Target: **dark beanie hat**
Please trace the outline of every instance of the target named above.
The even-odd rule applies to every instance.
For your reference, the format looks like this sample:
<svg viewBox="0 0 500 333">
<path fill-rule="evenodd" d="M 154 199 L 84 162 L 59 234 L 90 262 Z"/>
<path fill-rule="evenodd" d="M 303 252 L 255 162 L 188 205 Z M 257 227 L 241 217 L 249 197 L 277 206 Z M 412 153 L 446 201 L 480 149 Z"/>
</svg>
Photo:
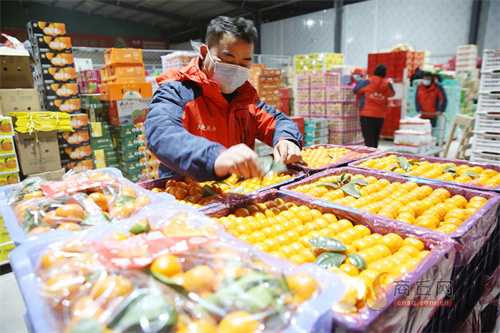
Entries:
<svg viewBox="0 0 500 333">
<path fill-rule="evenodd" d="M 377 65 L 374 71 L 374 75 L 385 78 L 386 76 L 386 74 L 387 68 L 385 64 L 380 64 L 378 65 Z"/>
</svg>

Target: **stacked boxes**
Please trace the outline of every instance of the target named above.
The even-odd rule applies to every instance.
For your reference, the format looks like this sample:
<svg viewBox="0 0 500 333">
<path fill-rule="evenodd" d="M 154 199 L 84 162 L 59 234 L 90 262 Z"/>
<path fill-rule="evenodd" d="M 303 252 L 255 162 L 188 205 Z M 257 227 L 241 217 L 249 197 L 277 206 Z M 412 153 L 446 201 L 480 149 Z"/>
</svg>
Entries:
<svg viewBox="0 0 500 333">
<path fill-rule="evenodd" d="M 175 68 L 180 69 L 188 65 L 192 58 L 196 57 L 198 54 L 194 52 L 177 51 L 170 54 L 165 55 L 161 57 L 163 72 L 167 71 L 167 70 Z"/>
<path fill-rule="evenodd" d="M 148 98 L 152 98 L 152 88 L 151 83 L 146 82 L 142 54 L 142 50 L 138 49 L 118 49 L 112 48 L 104 52 L 105 66 L 100 68 L 102 83 L 100 87 L 101 99 L 108 101 L 125 99 Z"/>
<path fill-rule="evenodd" d="M 95 168 L 112 167 L 119 168 L 119 164 L 116 152 L 114 148 L 112 133 L 112 127 L 109 122 L 103 121 L 99 122 L 90 122 L 90 127 L 91 141 L 93 162 Z"/>
<path fill-rule="evenodd" d="M 305 125 L 305 146 L 309 146 L 319 144 L 327 144 L 329 141 L 329 128 L 328 119 L 324 118 L 315 118 L 304 121 Z"/>
<path fill-rule="evenodd" d="M 391 78 L 396 82 L 400 82 L 410 77 L 415 71 L 417 67 L 422 68 L 426 58 L 426 53 L 423 51 L 416 52 L 406 51 L 398 51 L 396 52 L 368 54 L 368 63 L 367 74 L 372 77 L 376 66 L 382 63 L 387 66 L 387 78 Z M 407 77 L 404 77 L 404 70 L 407 69 Z"/>
<path fill-rule="evenodd" d="M 421 153 L 432 148 L 433 146 L 433 139 L 431 133 L 431 125 L 429 119 L 411 118 L 406 119 L 401 119 L 399 129 L 395 131 L 394 140 L 394 144 L 398 149 L 399 152 L 405 152 L 415 154 Z"/>
<path fill-rule="evenodd" d="M 15 246 L 13 241 L 11 240 L 6 227 L 3 219 L 1 215 L 0 216 L 0 266 L 4 264 L 8 258 L 8 254 L 13 250 Z"/>
<path fill-rule="evenodd" d="M 252 64 L 249 82 L 255 87 L 261 100 L 267 104 L 272 106 L 281 111 L 281 100 L 280 96 L 281 78 L 281 69 L 266 69 L 264 64 Z"/>
<path fill-rule="evenodd" d="M 71 114 L 71 125 L 74 131 L 75 132 L 60 132 L 57 134 L 62 166 L 67 170 L 72 170 L 77 173 L 93 169 L 91 141 L 90 137 L 88 115 L 84 113 L 78 114 Z"/>
<path fill-rule="evenodd" d="M 332 66 L 337 65 L 343 65 L 343 54 L 327 53 L 318 53 L 314 54 L 296 55 L 294 59 L 295 74 L 313 73 L 322 72 L 328 72 Z"/>
<path fill-rule="evenodd" d="M 19 169 L 14 142 L 14 134 L 11 117 L 5 116 L 1 116 L 0 119 L 0 186 L 18 183 L 19 181 Z"/>
<path fill-rule="evenodd" d="M 130 180 L 136 182 L 140 180 L 142 176 L 147 174 L 145 150 L 144 131 L 144 124 L 142 123 L 118 125 L 112 126 L 114 141 L 117 155 L 117 159 L 121 170 L 124 176 Z"/>
<path fill-rule="evenodd" d="M 81 94 L 96 94 L 100 93 L 99 87 L 101 84 L 100 70 L 86 70 L 77 72 L 76 77 L 77 83 Z"/>
<path fill-rule="evenodd" d="M 457 53 L 455 67 L 455 72 L 473 72 L 473 79 L 478 79 L 477 61 L 478 55 L 477 45 L 463 45 L 457 47 Z"/>
<path fill-rule="evenodd" d="M 65 36 L 66 32 L 64 23 L 53 23 L 37 21 L 30 21 L 28 24 L 28 34 L 33 47 L 33 55 L 36 61 L 33 70 L 34 83 L 39 92 L 40 104 L 43 111 L 58 111 L 70 113 L 76 113 L 80 112 L 81 107 L 78 95 L 78 86 L 76 82 L 76 74 L 72 52 L 71 38 Z"/>
</svg>

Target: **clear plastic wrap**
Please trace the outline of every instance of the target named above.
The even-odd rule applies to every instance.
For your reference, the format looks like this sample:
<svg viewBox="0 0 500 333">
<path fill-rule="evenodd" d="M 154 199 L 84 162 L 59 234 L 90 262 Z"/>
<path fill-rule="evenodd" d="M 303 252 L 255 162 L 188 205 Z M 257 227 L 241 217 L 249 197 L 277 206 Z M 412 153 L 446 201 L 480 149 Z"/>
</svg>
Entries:
<svg viewBox="0 0 500 333">
<path fill-rule="evenodd" d="M 485 170 L 488 169 L 493 170 L 500 174 L 500 166 L 486 163 L 476 162 L 461 160 L 427 156 L 414 155 L 408 154 L 388 152 L 389 153 L 382 153 L 377 156 L 362 159 L 349 164 L 349 166 L 368 170 L 374 170 L 386 173 L 395 174 L 393 172 L 360 166 L 363 163 L 371 159 L 387 157 L 387 156 L 394 155 L 398 157 L 401 156 L 409 160 L 416 159 L 421 162 L 448 164 L 452 163 L 457 166 L 466 165 L 472 167 L 479 167 Z M 414 175 L 408 175 L 401 171 L 402 176 L 410 177 L 427 181 L 433 181 L 448 184 L 464 186 L 469 188 L 481 190 L 493 190 L 500 193 L 500 185 L 494 186 L 488 186 L 484 184 L 480 184 L 473 175 L 473 179 L 459 183 L 442 179 L 430 178 Z M 499 174 L 496 178 L 500 178 Z"/>
<path fill-rule="evenodd" d="M 314 173 L 348 164 L 348 163 L 371 156 L 375 156 L 381 153 L 379 149 L 361 146 L 353 146 L 345 147 L 341 145 L 327 144 L 323 144 L 321 145 L 316 145 L 304 148 L 303 150 L 310 150 L 317 149 L 320 147 L 324 147 L 325 149 L 338 148 L 343 148 L 347 149 L 351 151 L 335 161 L 329 164 L 316 168 L 312 168 L 305 165 L 297 164 L 291 164 L 290 167 L 298 169 L 310 174 Z"/>
<path fill-rule="evenodd" d="M 460 246 L 457 252 L 455 266 L 467 265 L 484 244 L 493 231 L 499 216 L 500 196 L 493 192 L 489 192 L 474 190 L 455 185 L 448 185 L 441 183 L 415 177 L 405 177 L 394 174 L 385 173 L 370 169 L 369 170 L 347 167 L 338 169 L 329 170 L 319 173 L 305 179 L 282 188 L 282 190 L 296 192 L 292 190 L 298 186 L 316 182 L 319 179 L 326 176 L 336 175 L 340 176 L 344 173 L 349 173 L 355 175 L 362 175 L 366 177 L 372 176 L 378 179 L 384 178 L 391 182 L 405 183 L 411 181 L 421 186 L 427 185 L 433 189 L 442 188 L 447 190 L 451 196 L 460 195 L 468 200 L 476 195 L 487 199 L 486 203 L 467 219 L 452 233 L 446 234 L 457 242 Z M 395 225 L 409 226 L 425 234 L 442 234 L 442 233 L 426 228 L 370 213 L 364 211 L 357 208 L 350 207 L 331 202 L 320 198 L 315 198 L 315 203 L 335 207 L 340 207 L 355 212 L 367 214 L 381 221 Z M 297 194 L 307 199 L 312 197 L 301 193 Z"/>
<path fill-rule="evenodd" d="M 144 189 L 123 178 L 117 178 L 121 173 L 117 170 L 109 168 L 101 170 L 95 170 L 77 174 L 66 174 L 63 181 L 55 182 L 50 182 L 37 178 L 30 178 L 15 186 L 0 192 L 0 210 L 13 241 L 18 244 L 40 236 L 46 232 L 56 229 L 62 232 L 71 231 L 80 231 L 87 228 L 106 224 L 124 219 L 140 211 L 143 207 L 155 202 L 164 201 L 166 205 L 174 199 L 169 196 L 159 196 Z"/>
<path fill-rule="evenodd" d="M 74 236 L 53 235 L 43 242 L 39 240 L 17 248 L 11 255 L 14 270 L 35 331 L 66 331 L 70 328 L 97 331 L 107 328 L 119 331 L 218 331 L 277 331 L 282 329 L 292 332 L 324 331 L 331 326 L 327 313 L 332 303 L 343 297 L 343 286 L 341 280 L 333 274 L 311 265 L 294 267 L 268 256 L 227 235 L 218 233 L 216 223 L 186 205 L 175 205 L 165 208 L 157 205 L 116 226 L 87 231 Z M 145 220 L 156 228 L 126 239 L 127 232 Z"/>
<path fill-rule="evenodd" d="M 285 203 L 292 202 L 299 206 L 305 205 L 312 209 L 316 209 L 325 214 L 334 214 L 338 220 L 346 219 L 354 225 L 362 225 L 367 227 L 371 232 L 383 235 L 394 232 L 404 238 L 409 237 L 417 238 L 425 244 L 425 248 L 430 251 L 416 266 L 394 281 L 404 281 L 408 287 L 408 293 L 399 293 L 397 283 L 389 283 L 384 291 L 385 295 L 371 308 L 366 305 L 359 307 L 357 313 L 348 314 L 332 311 L 333 321 L 333 331 L 358 331 L 362 332 L 373 331 L 410 332 L 421 331 L 433 313 L 437 310 L 437 306 L 416 307 L 395 306 L 406 300 L 418 302 L 432 299 L 441 300 L 446 296 L 444 292 L 439 291 L 436 282 L 432 285 L 428 295 L 421 295 L 419 284 L 426 281 L 449 281 L 455 258 L 455 243 L 446 236 L 433 233 L 428 233 L 420 229 L 415 229 L 408 225 L 403 225 L 376 217 L 364 212 L 355 212 L 342 207 L 327 206 L 309 197 L 285 191 L 270 190 L 262 193 L 247 196 L 231 202 L 203 211 L 206 215 L 216 218 L 221 218 L 249 205 L 258 205 L 270 200 L 281 198 Z"/>
</svg>

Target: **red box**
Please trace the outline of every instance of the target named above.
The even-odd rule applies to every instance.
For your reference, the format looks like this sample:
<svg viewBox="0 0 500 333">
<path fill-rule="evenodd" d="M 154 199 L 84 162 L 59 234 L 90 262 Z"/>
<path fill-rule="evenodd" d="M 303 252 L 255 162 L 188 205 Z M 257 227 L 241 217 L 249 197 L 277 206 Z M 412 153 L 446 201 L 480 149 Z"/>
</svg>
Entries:
<svg viewBox="0 0 500 333">
<path fill-rule="evenodd" d="M 304 118 L 302 117 L 291 117 L 292 121 L 296 124 L 299 130 L 303 137 L 302 144 L 303 147 L 305 144 L 305 125 Z"/>
<path fill-rule="evenodd" d="M 289 115 L 289 99 L 287 98 L 282 98 L 281 100 L 281 104 L 280 111 L 284 112 L 288 117 Z"/>
<path fill-rule="evenodd" d="M 280 93 L 281 97 L 282 100 L 290 98 L 289 97 L 289 89 L 280 89 Z"/>
</svg>

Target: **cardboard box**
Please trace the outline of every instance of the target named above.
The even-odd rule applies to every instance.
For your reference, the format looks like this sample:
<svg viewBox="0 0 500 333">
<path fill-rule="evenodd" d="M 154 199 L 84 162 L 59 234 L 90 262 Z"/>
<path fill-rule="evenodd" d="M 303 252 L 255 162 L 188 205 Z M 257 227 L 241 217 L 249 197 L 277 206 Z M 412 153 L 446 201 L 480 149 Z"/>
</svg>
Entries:
<svg viewBox="0 0 500 333">
<path fill-rule="evenodd" d="M 93 167 L 93 162 L 91 158 L 87 159 L 78 161 L 72 161 L 64 164 L 64 166 L 69 172 L 69 170 L 73 170 L 74 172 L 79 173 L 84 172 L 89 170 L 93 170 L 94 166 Z"/>
<path fill-rule="evenodd" d="M 142 83 L 147 82 L 145 77 L 119 77 L 114 79 L 104 80 L 103 79 L 102 84 L 117 84 L 124 83 L 122 84 L 129 83 Z"/>
<path fill-rule="evenodd" d="M 99 149 L 114 148 L 113 141 L 111 137 L 102 137 L 98 138 L 91 138 L 90 142 L 93 149 Z"/>
<path fill-rule="evenodd" d="M 137 175 L 125 175 L 125 173 L 124 172 L 124 177 L 131 181 L 135 183 L 141 181 L 144 175 L 143 174 Z"/>
<path fill-rule="evenodd" d="M 92 154 L 92 147 L 89 145 L 84 145 L 77 147 L 73 147 L 59 148 L 60 157 L 63 164 L 67 164 L 68 163 L 76 160 L 80 160 L 88 158 L 91 158 Z"/>
<path fill-rule="evenodd" d="M 107 65 L 120 63 L 123 64 L 130 64 L 143 63 L 142 53 L 142 49 L 130 49 L 112 48 L 104 51 L 104 56 L 105 64 Z"/>
<path fill-rule="evenodd" d="M 115 137 L 116 141 L 116 148 L 123 150 L 138 150 L 139 146 L 144 146 L 143 142 L 137 138 L 121 138 Z"/>
<path fill-rule="evenodd" d="M 78 72 L 86 70 L 92 70 L 93 68 L 93 63 L 91 58 L 74 58 L 74 62 L 75 70 Z"/>
<path fill-rule="evenodd" d="M 90 127 L 91 137 L 94 138 L 107 137 L 111 138 L 111 128 L 108 122 L 92 122 L 90 123 Z"/>
<path fill-rule="evenodd" d="M 74 67 L 74 61 L 72 53 L 57 53 L 51 51 L 47 52 L 40 52 L 37 58 L 37 65 L 43 69 L 54 67 L 62 68 L 69 67 Z"/>
<path fill-rule="evenodd" d="M 28 88 L 33 88 L 33 83 L 30 66 L 29 56 L 29 52 L 25 50 L 18 50 L 7 48 L 0 48 L 0 62 L 2 71 L 0 77 L 0 89 Z"/>
<path fill-rule="evenodd" d="M 17 172 L 12 173 L 0 174 L 0 186 L 2 186 L 19 183 L 19 173 Z"/>
<path fill-rule="evenodd" d="M 58 133 L 58 140 L 60 148 L 73 147 L 77 147 L 90 144 L 90 136 L 88 130 L 79 130 L 81 131 L 69 132 L 62 132 Z"/>
<path fill-rule="evenodd" d="M 29 175 L 28 178 L 33 177 L 39 177 L 49 181 L 58 181 L 62 180 L 63 175 L 67 172 L 66 171 L 64 168 L 59 169 L 61 170 L 57 170 L 40 173 L 34 174 Z"/>
<path fill-rule="evenodd" d="M 52 131 L 46 132 L 40 131 L 35 134 L 21 133 L 16 133 L 15 138 L 16 148 L 20 157 L 20 162 L 21 170 L 24 175 L 30 175 L 30 174 L 61 169 L 61 157 L 59 153 L 59 149 L 57 135 L 56 131 Z"/>
<path fill-rule="evenodd" d="M 10 242 L 5 244 L 0 245 L 0 262 L 3 261 L 8 260 L 8 255 L 15 247 L 15 246 L 14 242 Z"/>
<path fill-rule="evenodd" d="M 117 150 L 117 155 L 119 160 L 122 161 L 137 161 L 141 158 L 144 157 L 143 153 L 137 150 L 128 150 L 130 151 L 124 150 Z"/>
<path fill-rule="evenodd" d="M 47 111 L 60 112 L 64 112 L 70 114 L 77 114 L 81 113 L 80 102 L 80 98 L 60 98 L 62 99 L 50 100 L 51 101 L 43 100 L 42 103 L 42 107 Z"/>
<path fill-rule="evenodd" d="M 14 132 L 12 122 L 12 118 L 8 116 L 0 116 L 0 135 L 3 136 L 13 136 L 14 134 Z"/>
<path fill-rule="evenodd" d="M 108 148 L 104 149 L 97 149 L 93 150 L 93 154 L 92 155 L 94 163 L 95 168 L 105 167 L 107 165 L 111 164 L 115 164 L 119 165 L 119 162 L 115 150 L 111 148 Z"/>
<path fill-rule="evenodd" d="M 117 100 L 146 99 L 150 99 L 152 96 L 152 83 L 113 83 L 111 84 L 101 84 L 100 88 L 101 92 L 101 100 L 105 100 L 109 101 L 113 100 Z"/>
<path fill-rule="evenodd" d="M 3 156 L 0 157 L 0 174 L 3 173 L 12 173 L 19 172 L 19 167 L 17 159 L 17 157 L 14 153 L 9 155 Z"/>
<path fill-rule="evenodd" d="M 103 109 L 107 109 L 107 103 L 100 100 L 100 94 L 81 94 L 80 96 L 81 100 L 81 104 L 83 109 L 99 109 L 99 110 Z"/>
<path fill-rule="evenodd" d="M 100 75 L 102 81 L 107 80 L 111 80 L 119 78 L 130 78 L 145 77 L 144 64 L 113 64 L 104 66 L 100 68 Z"/>
<path fill-rule="evenodd" d="M 146 119 L 149 108 L 151 101 L 150 97 L 145 99 L 114 100 L 109 102 L 109 108 L 110 120 L 111 124 L 116 125 L 132 124 L 143 123 Z"/>
<path fill-rule="evenodd" d="M 0 227 L 0 244 L 8 243 L 11 242 L 11 239 L 9 235 L 6 227 Z"/>
<path fill-rule="evenodd" d="M 0 216 L 0 226 L 5 226 L 5 223 L 1 215 Z"/>
<path fill-rule="evenodd" d="M 100 83 L 101 81 L 101 77 L 99 71 L 100 70 L 83 70 L 85 71 L 80 71 L 77 76 L 79 79 L 80 77 L 81 82 L 93 82 Z"/>
<path fill-rule="evenodd" d="M 30 21 L 27 25 L 28 32 L 30 37 L 35 36 L 43 35 L 52 36 L 66 36 L 66 28 L 64 23 L 58 23 L 39 21 Z"/>
<path fill-rule="evenodd" d="M 94 109 L 84 109 L 85 113 L 89 116 L 89 121 L 92 122 L 109 122 L 110 119 L 108 110 Z"/>
<path fill-rule="evenodd" d="M 14 145 L 14 140 L 12 136 L 3 136 L 5 137 L 0 137 L 0 156 L 11 155 L 15 154 Z"/>
<path fill-rule="evenodd" d="M 72 45 L 70 37 L 64 37 L 58 36 L 60 37 L 46 36 L 37 36 L 31 39 L 32 45 L 36 48 L 41 52 L 46 52 L 50 51 L 64 53 L 72 53 Z M 38 52 L 34 52 L 35 54 Z"/>
<path fill-rule="evenodd" d="M 137 125 L 131 124 L 126 125 L 112 126 L 112 130 L 114 135 L 118 138 L 124 138 L 137 137 L 137 135 L 143 134 L 143 132 L 142 128 L 135 126 Z"/>
<path fill-rule="evenodd" d="M 71 114 L 70 116 L 70 120 L 71 126 L 75 131 L 80 130 L 89 130 L 89 122 L 88 115 L 84 113 L 78 113 L 76 114 Z"/>
<path fill-rule="evenodd" d="M 100 83 L 94 82 L 80 82 L 82 83 L 78 83 L 80 91 L 80 93 L 85 94 L 95 94 L 100 93 Z"/>
<path fill-rule="evenodd" d="M 45 85 L 39 88 L 47 101 L 52 101 L 58 99 L 79 99 L 78 92 L 78 85 L 75 83 L 64 83 L 62 84 L 56 83 L 48 85 Z M 81 101 L 80 104 L 81 107 Z"/>
<path fill-rule="evenodd" d="M 35 89 L 0 89 L 0 102 L 4 114 L 9 112 L 22 111 L 41 111 L 41 104 L 40 106 L 38 91 Z"/>
<path fill-rule="evenodd" d="M 33 73 L 34 80 L 37 85 L 47 85 L 57 83 L 76 83 L 76 70 L 72 67 L 59 68 L 57 67 L 40 68 L 39 66 L 34 66 L 35 69 Z"/>
<path fill-rule="evenodd" d="M 146 166 L 146 165 L 140 161 L 121 161 L 119 162 L 120 166 L 120 169 L 124 172 L 131 174 L 139 172 L 147 167 Z"/>
</svg>

